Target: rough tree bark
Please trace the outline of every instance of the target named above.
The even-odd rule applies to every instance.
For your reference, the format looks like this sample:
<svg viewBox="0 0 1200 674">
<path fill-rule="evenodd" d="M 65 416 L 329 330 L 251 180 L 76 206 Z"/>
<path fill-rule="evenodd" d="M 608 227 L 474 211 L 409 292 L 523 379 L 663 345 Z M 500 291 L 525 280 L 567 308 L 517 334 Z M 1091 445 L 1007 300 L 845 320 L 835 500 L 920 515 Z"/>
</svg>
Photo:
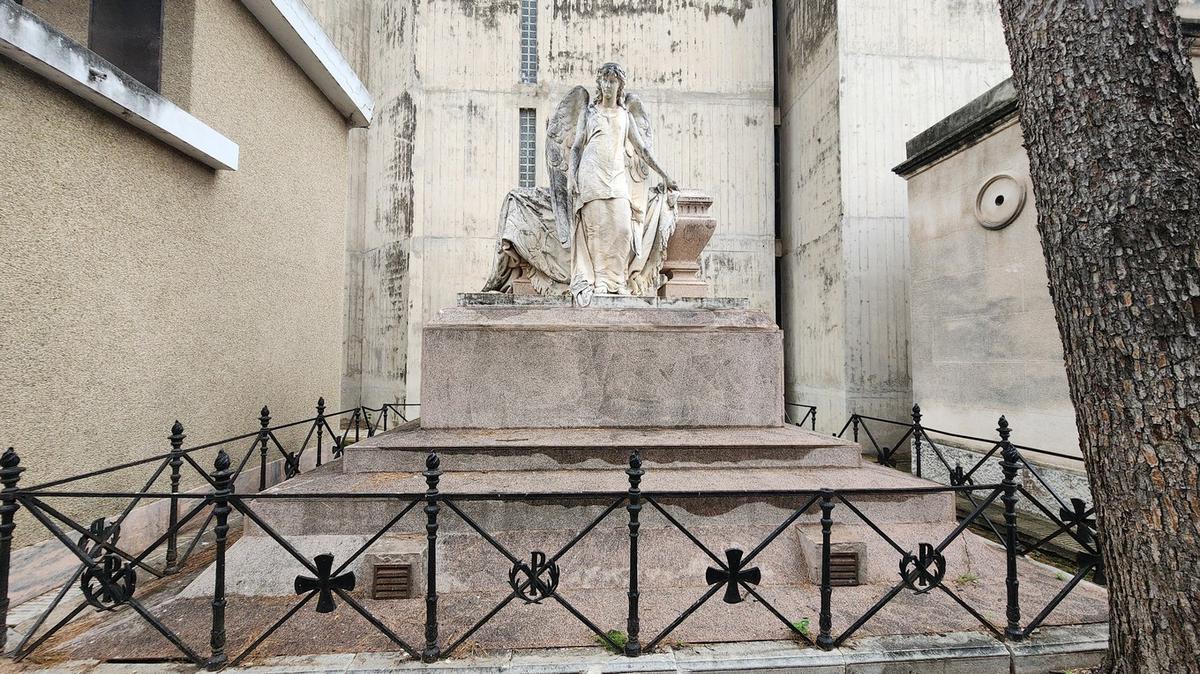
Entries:
<svg viewBox="0 0 1200 674">
<path fill-rule="evenodd" d="M 1109 586 L 1111 638 L 1106 668 L 1128 674 L 1200 672 L 1200 305 L 1200 103 L 1172 0 L 1000 0 L 1039 217 L 1038 222 L 1083 452 L 1096 505 Z"/>
</svg>

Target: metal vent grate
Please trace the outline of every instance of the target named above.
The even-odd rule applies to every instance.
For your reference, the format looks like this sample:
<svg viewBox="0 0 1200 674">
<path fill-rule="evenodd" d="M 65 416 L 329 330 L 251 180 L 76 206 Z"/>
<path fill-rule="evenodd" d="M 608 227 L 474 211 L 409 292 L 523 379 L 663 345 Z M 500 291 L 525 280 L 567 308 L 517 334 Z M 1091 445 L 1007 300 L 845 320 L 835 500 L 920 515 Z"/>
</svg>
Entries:
<svg viewBox="0 0 1200 674">
<path fill-rule="evenodd" d="M 859 555 L 857 551 L 830 551 L 830 586 L 856 586 L 860 584 L 859 573 Z"/>
<path fill-rule="evenodd" d="M 374 568 L 374 574 L 371 595 L 372 599 L 380 600 L 409 598 L 413 596 L 412 587 L 412 564 L 377 564 Z"/>
</svg>

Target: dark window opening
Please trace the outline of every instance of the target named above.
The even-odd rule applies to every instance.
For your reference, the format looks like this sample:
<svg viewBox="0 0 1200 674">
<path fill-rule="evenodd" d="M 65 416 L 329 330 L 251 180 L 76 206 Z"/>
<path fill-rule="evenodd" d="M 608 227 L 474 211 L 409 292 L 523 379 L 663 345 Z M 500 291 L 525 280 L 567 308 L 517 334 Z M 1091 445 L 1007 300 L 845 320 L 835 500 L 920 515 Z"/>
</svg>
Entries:
<svg viewBox="0 0 1200 674">
<path fill-rule="evenodd" d="M 536 110 L 532 108 L 521 108 L 519 112 L 520 119 L 519 130 L 519 187 L 531 188 L 535 186 L 536 174 L 535 162 L 536 152 Z"/>
<path fill-rule="evenodd" d="M 164 0 L 92 0 L 89 27 L 89 48 L 118 68 L 156 92 L 161 90 L 162 50 L 164 14 Z"/>
</svg>

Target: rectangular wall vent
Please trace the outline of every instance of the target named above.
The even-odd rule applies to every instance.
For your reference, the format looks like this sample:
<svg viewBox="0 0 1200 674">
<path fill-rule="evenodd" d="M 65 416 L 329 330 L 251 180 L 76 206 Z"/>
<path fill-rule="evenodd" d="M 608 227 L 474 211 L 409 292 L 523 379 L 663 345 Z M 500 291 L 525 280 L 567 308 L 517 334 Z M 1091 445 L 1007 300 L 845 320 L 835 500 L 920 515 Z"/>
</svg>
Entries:
<svg viewBox="0 0 1200 674">
<path fill-rule="evenodd" d="M 409 598 L 413 596 L 412 572 L 412 564 L 375 564 L 371 593 L 372 599 L 380 600 Z"/>
<path fill-rule="evenodd" d="M 835 586 L 856 586 L 860 584 L 859 573 L 859 555 L 857 551 L 830 551 L 830 585 Z"/>
</svg>

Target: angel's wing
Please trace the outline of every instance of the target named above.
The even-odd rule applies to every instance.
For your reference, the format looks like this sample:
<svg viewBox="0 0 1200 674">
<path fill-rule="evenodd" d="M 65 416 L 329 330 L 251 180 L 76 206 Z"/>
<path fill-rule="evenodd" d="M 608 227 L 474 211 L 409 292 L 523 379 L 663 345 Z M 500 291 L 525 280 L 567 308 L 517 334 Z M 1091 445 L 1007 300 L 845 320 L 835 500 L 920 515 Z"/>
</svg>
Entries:
<svg viewBox="0 0 1200 674">
<path fill-rule="evenodd" d="M 643 105 L 640 97 L 637 94 L 626 92 L 626 107 L 632 120 L 637 127 L 643 144 L 648 151 L 652 149 L 653 141 L 653 136 L 650 117 Z M 626 143 L 627 168 L 630 174 L 630 178 L 636 182 L 644 182 L 649 174 L 650 170 L 648 165 L 638 156 L 631 143 Z"/>
<path fill-rule="evenodd" d="M 559 241 L 564 247 L 569 246 L 572 227 L 572 206 L 571 197 L 568 191 L 568 177 L 570 154 L 579 126 L 579 121 L 587 109 L 590 99 L 587 89 L 582 86 L 575 86 L 561 101 L 547 123 L 546 161 L 550 184 L 550 189 L 556 224 L 556 234 Z"/>
</svg>

